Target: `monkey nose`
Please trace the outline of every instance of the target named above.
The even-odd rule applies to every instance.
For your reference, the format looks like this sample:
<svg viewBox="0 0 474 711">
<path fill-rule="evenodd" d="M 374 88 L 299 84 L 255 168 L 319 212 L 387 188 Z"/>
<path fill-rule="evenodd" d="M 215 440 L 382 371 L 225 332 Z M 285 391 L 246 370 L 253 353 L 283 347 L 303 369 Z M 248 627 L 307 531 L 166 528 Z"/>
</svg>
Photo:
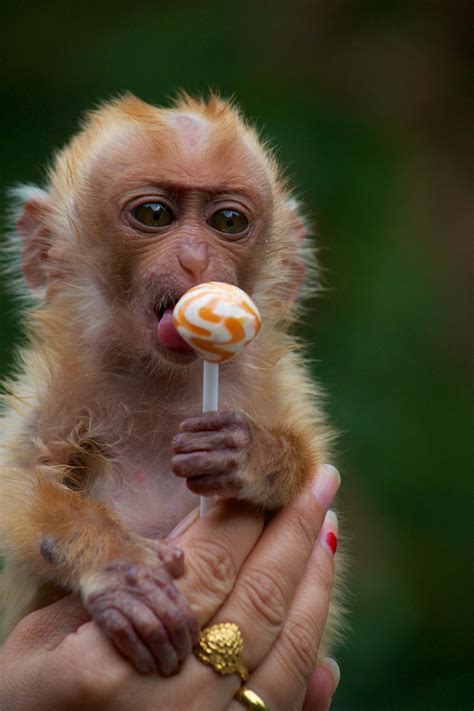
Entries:
<svg viewBox="0 0 474 711">
<path fill-rule="evenodd" d="M 178 254 L 178 261 L 182 268 L 196 280 L 199 280 L 209 265 L 209 258 L 208 247 L 204 242 L 199 244 L 185 244 L 181 245 Z"/>
</svg>

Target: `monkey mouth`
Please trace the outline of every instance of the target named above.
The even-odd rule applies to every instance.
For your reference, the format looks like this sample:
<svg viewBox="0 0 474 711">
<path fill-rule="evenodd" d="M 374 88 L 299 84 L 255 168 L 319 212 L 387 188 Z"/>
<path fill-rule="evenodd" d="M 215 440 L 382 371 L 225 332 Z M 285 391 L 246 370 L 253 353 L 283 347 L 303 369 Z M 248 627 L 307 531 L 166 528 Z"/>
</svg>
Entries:
<svg viewBox="0 0 474 711">
<path fill-rule="evenodd" d="M 189 353 L 193 350 L 179 334 L 173 322 L 173 310 L 180 297 L 163 299 L 154 307 L 154 312 L 156 320 L 156 334 L 158 342 L 167 349 L 180 352 L 185 352 Z"/>
<path fill-rule="evenodd" d="M 171 309 L 172 312 L 176 304 L 179 300 L 180 296 L 176 297 L 166 297 L 161 299 L 154 307 L 154 311 L 158 319 L 161 320 L 167 310 Z"/>
</svg>

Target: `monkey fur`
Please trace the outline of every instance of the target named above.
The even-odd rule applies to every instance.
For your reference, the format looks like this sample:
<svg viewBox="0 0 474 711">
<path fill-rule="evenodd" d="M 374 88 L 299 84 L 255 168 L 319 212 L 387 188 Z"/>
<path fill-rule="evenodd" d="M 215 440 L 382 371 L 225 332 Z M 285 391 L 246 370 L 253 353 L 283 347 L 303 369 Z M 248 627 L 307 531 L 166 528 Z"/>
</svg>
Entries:
<svg viewBox="0 0 474 711">
<path fill-rule="evenodd" d="M 166 535 L 197 503 L 197 494 L 242 498 L 269 511 L 287 504 L 330 454 L 331 433 L 320 407 L 321 393 L 308 377 L 301 349 L 290 328 L 298 318 L 302 289 L 314 276 L 306 223 L 273 157 L 234 105 L 215 96 L 200 101 L 182 93 L 171 108 L 156 108 L 128 94 L 88 114 L 78 135 L 54 158 L 46 189 L 19 187 L 16 238 L 23 279 L 34 302 L 26 305 L 24 321 L 28 344 L 19 355 L 17 373 L 5 386 L 4 406 L 0 424 L 0 552 L 4 562 L 0 583 L 4 635 L 26 614 L 67 590 L 79 593 L 91 616 L 139 671 L 174 674 L 198 637 L 195 616 L 172 582 L 183 570 L 183 553 L 166 541 Z M 170 335 L 169 311 L 186 289 L 209 280 L 236 284 L 251 295 L 263 316 L 260 336 L 233 360 L 221 366 L 221 410 L 201 415 L 201 362 Z M 151 609 L 157 619 L 154 655 L 137 648 L 131 622 L 147 641 Z M 330 612 L 323 653 L 337 626 L 340 610 L 335 599 Z"/>
</svg>

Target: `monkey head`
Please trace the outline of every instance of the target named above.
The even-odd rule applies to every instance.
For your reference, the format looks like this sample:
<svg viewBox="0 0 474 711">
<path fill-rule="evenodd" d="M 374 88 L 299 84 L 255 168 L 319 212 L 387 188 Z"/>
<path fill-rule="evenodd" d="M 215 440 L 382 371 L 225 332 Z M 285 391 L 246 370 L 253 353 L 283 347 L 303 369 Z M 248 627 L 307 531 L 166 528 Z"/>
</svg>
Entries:
<svg viewBox="0 0 474 711">
<path fill-rule="evenodd" d="M 264 318 L 276 322 L 290 312 L 302 279 L 304 223 L 280 175 L 275 161 L 232 105 L 215 97 L 203 102 L 184 95 L 169 109 L 156 108 L 128 95 L 89 114 L 80 133 L 57 156 L 50 173 L 48 190 L 27 194 L 17 228 L 22 237 L 22 265 L 25 282 L 36 295 L 70 313 L 71 328 L 80 326 L 80 341 L 111 347 L 124 355 L 187 365 L 196 358 L 173 327 L 171 316 L 174 305 L 187 289 L 205 281 L 222 281 L 237 285 L 254 297 Z"/>
</svg>

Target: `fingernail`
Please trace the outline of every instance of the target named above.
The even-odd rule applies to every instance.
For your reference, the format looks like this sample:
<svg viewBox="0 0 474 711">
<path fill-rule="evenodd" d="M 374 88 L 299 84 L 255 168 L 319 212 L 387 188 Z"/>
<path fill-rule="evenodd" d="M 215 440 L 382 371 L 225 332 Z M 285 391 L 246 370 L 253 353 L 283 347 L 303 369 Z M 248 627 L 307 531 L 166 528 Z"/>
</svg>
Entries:
<svg viewBox="0 0 474 711">
<path fill-rule="evenodd" d="M 336 690 L 340 680 L 340 669 L 338 663 L 334 659 L 329 657 L 326 657 L 319 661 L 319 665 L 326 667 L 331 673 L 334 678 L 335 684 L 333 694 Z"/>
<path fill-rule="evenodd" d="M 322 508 L 327 510 L 339 487 L 341 482 L 338 470 L 333 466 L 329 464 L 324 464 L 319 469 L 315 479 L 312 485 L 312 493 Z"/>
<path fill-rule="evenodd" d="M 332 510 L 329 510 L 326 515 L 318 538 L 318 544 L 323 544 L 330 551 L 332 555 L 335 555 L 337 547 L 338 537 L 338 521 L 336 513 Z"/>
<path fill-rule="evenodd" d="M 167 537 L 168 539 L 172 540 L 177 538 L 190 528 L 193 523 L 199 518 L 199 510 L 200 509 L 196 508 L 189 513 L 184 519 L 180 521 Z"/>
</svg>

